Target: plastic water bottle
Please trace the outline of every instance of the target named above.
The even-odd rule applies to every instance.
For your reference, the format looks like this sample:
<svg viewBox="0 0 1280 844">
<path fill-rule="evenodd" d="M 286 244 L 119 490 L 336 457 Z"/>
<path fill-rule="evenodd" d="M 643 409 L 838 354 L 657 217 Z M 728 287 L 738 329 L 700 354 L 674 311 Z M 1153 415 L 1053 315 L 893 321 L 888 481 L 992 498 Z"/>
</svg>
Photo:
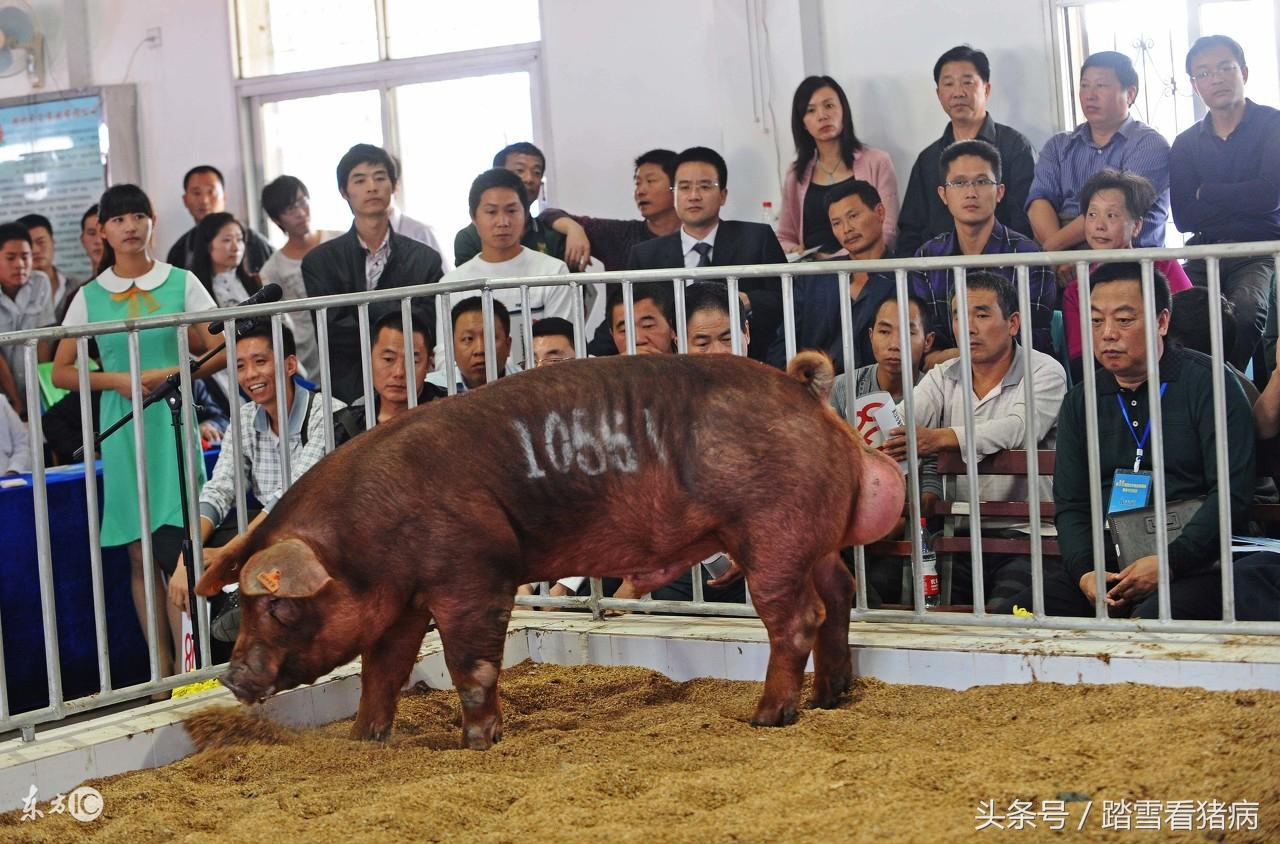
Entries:
<svg viewBox="0 0 1280 844">
<path fill-rule="evenodd" d="M 927 532 L 925 528 L 926 521 L 923 517 L 920 521 L 921 551 L 921 568 L 924 603 L 926 608 L 936 608 L 940 606 L 940 589 L 936 554 L 929 545 Z"/>
<path fill-rule="evenodd" d="M 775 221 L 773 209 L 773 205 L 771 201 L 762 201 L 760 221 L 771 228 L 775 226 Z"/>
</svg>

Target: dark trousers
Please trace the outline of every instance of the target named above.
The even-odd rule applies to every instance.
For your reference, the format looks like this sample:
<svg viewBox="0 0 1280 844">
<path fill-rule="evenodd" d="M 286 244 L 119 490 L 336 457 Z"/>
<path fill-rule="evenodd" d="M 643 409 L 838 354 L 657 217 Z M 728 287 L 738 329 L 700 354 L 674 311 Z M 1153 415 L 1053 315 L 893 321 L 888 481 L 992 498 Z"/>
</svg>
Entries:
<svg viewBox="0 0 1280 844">
<path fill-rule="evenodd" d="M 1234 565 L 1235 614 L 1237 619 L 1249 621 L 1280 621 L 1280 554 L 1261 552 L 1238 559 Z"/>
<path fill-rule="evenodd" d="M 1221 573 L 1215 569 L 1179 576 L 1169 585 L 1171 617 L 1177 619 L 1221 619 Z M 1057 561 L 1045 563 L 1044 572 L 1045 615 L 1060 616 L 1090 617 L 1094 615 L 1094 604 L 1088 601 L 1079 585 Z M 1111 611 L 1112 616 L 1150 619 L 1159 618 L 1157 590 L 1137 603 Z M 1032 609 L 1032 590 L 1027 588 L 1008 603 Z"/>
<path fill-rule="evenodd" d="M 982 579 L 986 610 L 995 613 L 1011 613 L 1014 602 L 1030 589 L 1032 564 L 1030 556 L 992 553 L 984 553 Z M 973 564 L 970 555 L 956 555 L 952 562 L 950 603 L 961 605 L 973 603 Z M 998 529 L 983 530 L 983 535 L 987 537 L 1027 540 L 1028 534 L 1013 529 Z M 956 536 L 968 536 L 967 530 L 957 530 Z M 1021 607 L 1030 607 L 1025 603 L 1020 603 Z"/>
<path fill-rule="evenodd" d="M 1234 306 L 1237 330 L 1235 347 L 1226 354 L 1229 361 L 1242 371 L 1246 368 L 1262 338 L 1268 321 L 1275 271 L 1275 260 L 1271 257 L 1251 257 L 1220 260 L 1221 292 Z M 1204 261 L 1188 261 L 1184 268 L 1193 285 L 1207 287 L 1207 275 Z M 1275 358 L 1268 358 L 1265 364 L 1269 370 Z"/>
</svg>

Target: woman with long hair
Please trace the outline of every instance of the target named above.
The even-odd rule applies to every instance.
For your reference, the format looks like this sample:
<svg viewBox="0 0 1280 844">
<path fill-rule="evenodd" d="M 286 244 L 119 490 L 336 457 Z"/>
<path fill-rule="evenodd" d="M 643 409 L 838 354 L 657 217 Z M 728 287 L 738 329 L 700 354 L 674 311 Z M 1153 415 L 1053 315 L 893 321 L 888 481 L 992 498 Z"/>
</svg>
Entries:
<svg viewBox="0 0 1280 844">
<path fill-rule="evenodd" d="M 891 248 L 896 238 L 899 197 L 897 177 L 889 154 L 860 142 L 855 132 L 848 100 L 841 86 L 830 76 L 811 76 L 800 82 L 793 99 L 791 126 L 797 157 L 783 181 L 778 237 L 785 251 L 795 254 L 817 248 L 816 258 L 826 257 L 841 251 L 829 224 L 825 198 L 831 187 L 856 179 L 870 182 L 879 192 L 886 210 L 883 229 L 886 245 Z"/>
<path fill-rule="evenodd" d="M 261 289 L 261 281 L 245 267 L 247 233 L 244 225 L 230 213 L 217 212 L 206 215 L 197 226 L 192 240 L 193 256 L 191 270 L 204 286 L 219 307 L 233 307 Z"/>
<path fill-rule="evenodd" d="M 103 254 L 97 277 L 79 289 L 69 305 L 62 325 L 70 326 L 214 309 L 215 305 L 207 290 L 192 273 L 156 260 L 150 251 L 156 216 L 148 196 L 134 184 L 110 187 L 100 198 L 98 216 L 103 239 Z M 144 531 L 152 535 L 155 562 L 165 576 L 173 572 L 181 545 L 182 507 L 170 415 L 164 402 L 155 403 L 144 412 L 146 471 L 150 524 L 140 524 L 134 422 L 129 423 L 102 442 L 103 516 L 100 536 L 102 546 L 126 545 L 130 556 L 132 595 L 141 627 L 147 636 L 145 579 L 141 538 Z M 108 425 L 132 410 L 128 334 L 121 331 L 96 337 L 103 370 L 89 373 L 90 390 L 101 392 L 100 417 Z M 141 389 L 145 395 L 186 362 L 178 359 L 177 332 L 170 327 L 139 331 Z M 181 670 L 181 643 L 170 639 L 180 635 L 180 619 L 176 610 L 167 608 L 165 577 L 155 576 L 154 587 L 158 639 L 156 645 L 162 675 Z M 76 340 L 61 340 L 55 353 L 52 381 L 61 388 L 79 390 Z M 216 345 L 205 324 L 194 324 L 188 330 L 192 351 L 201 352 Z M 197 374 L 197 378 L 225 366 L 225 354 L 218 354 Z M 197 488 L 205 479 L 203 460 L 198 460 Z"/>
</svg>

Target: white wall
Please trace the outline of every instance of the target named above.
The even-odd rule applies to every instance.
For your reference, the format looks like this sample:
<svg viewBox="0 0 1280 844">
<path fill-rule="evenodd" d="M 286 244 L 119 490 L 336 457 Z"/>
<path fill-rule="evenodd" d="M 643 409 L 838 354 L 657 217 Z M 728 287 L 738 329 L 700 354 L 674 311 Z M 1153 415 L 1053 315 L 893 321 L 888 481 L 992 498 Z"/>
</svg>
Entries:
<svg viewBox="0 0 1280 844">
<path fill-rule="evenodd" d="M 193 223 L 181 203 L 182 175 L 195 163 L 211 163 L 223 170 L 227 180 L 229 209 L 243 215 L 246 205 L 238 189 L 243 182 L 237 132 L 228 6 L 220 0 L 91 0 L 83 5 L 73 0 L 45 0 L 34 5 L 49 41 L 50 74 L 42 91 L 33 91 L 24 75 L 0 81 L 0 98 L 62 90 L 78 82 L 88 85 L 135 83 L 138 91 L 139 135 L 143 185 L 155 205 L 158 217 L 156 241 L 161 254 Z M 88 50 L 88 79 L 68 80 L 67 56 L 73 50 Z M 73 15 L 83 14 L 88 43 L 75 43 Z M 160 47 L 140 46 L 148 29 L 158 27 L 162 30 Z"/>
<path fill-rule="evenodd" d="M 947 119 L 936 98 L 931 72 L 937 57 L 951 47 L 966 42 L 985 51 L 992 64 L 992 94 L 988 109 L 996 120 L 1022 131 L 1037 150 L 1057 128 L 1052 39 L 1046 29 L 1045 3 L 1032 0 L 988 0 L 960 15 L 946 11 L 952 4 L 935 0 L 900 0 L 879 4 L 823 0 L 822 17 L 825 56 L 829 74 L 840 81 L 851 101 L 857 134 L 866 142 L 891 153 L 903 188 L 918 152 L 941 135 Z"/>
<path fill-rule="evenodd" d="M 930 72 L 938 53 L 964 40 L 985 48 L 994 63 L 992 110 L 998 120 L 1018 127 L 1039 146 L 1055 128 L 1052 65 L 1043 4 L 1034 0 L 986 0 L 981 14 L 949 15 L 940 0 L 899 0 L 886 4 L 840 0 L 544 0 L 542 7 L 546 116 L 545 143 L 551 160 L 549 194 L 554 203 L 585 213 L 631 217 L 631 162 L 636 154 L 658 145 L 676 149 L 699 143 L 721 150 L 730 166 L 728 215 L 757 220 L 763 199 L 777 203 L 779 173 L 795 155 L 789 132 L 790 95 L 807 70 L 824 70 L 840 80 L 850 94 L 859 135 L 892 154 L 903 184 L 917 151 L 935 138 L 946 119 L 935 100 Z M 245 212 L 228 6 L 221 0 L 35 0 L 50 35 L 50 91 L 68 86 L 67 53 L 81 48 L 90 54 L 87 84 L 135 83 L 138 89 L 143 184 L 157 205 L 162 250 L 191 223 L 180 202 L 181 176 L 193 163 L 214 163 L 226 173 L 231 211 Z M 749 9 L 763 9 L 756 66 L 763 70 L 764 101 L 753 104 Z M 62 31 L 76 32 L 61 18 L 83 15 L 86 44 L 69 44 Z M 0 80 L 0 97 L 30 93 L 24 78 Z M 816 20 L 821 26 L 820 50 L 811 42 L 807 55 L 801 27 Z M 161 28 L 162 46 L 143 46 L 132 56 L 150 27 Z"/>
<path fill-rule="evenodd" d="M 558 0 L 543 3 L 544 75 L 548 97 L 552 183 L 549 195 L 555 203 L 598 215 L 635 216 L 631 195 L 632 160 L 641 152 L 658 146 L 677 150 L 694 145 L 710 146 L 724 154 L 729 166 L 729 215 L 757 218 L 762 200 L 777 202 L 777 134 L 766 108 L 753 108 L 751 67 L 749 62 L 747 4 L 739 0 L 717 0 L 713 3 L 682 0 L 648 0 L 640 3 L 623 0 Z M 791 89 L 803 74 L 797 0 L 769 0 L 766 11 L 777 89 L 772 96 L 783 160 L 792 153 L 787 120 Z"/>
<path fill-rule="evenodd" d="M 183 173 L 197 163 L 210 163 L 222 170 L 227 180 L 229 210 L 243 215 L 247 206 L 237 187 L 243 183 L 238 141 L 228 5 L 210 0 L 104 0 L 87 4 L 94 84 L 130 82 L 137 84 L 143 185 L 156 207 L 158 217 L 157 244 L 163 252 L 193 223 L 181 203 Z M 141 46 L 129 67 L 129 59 L 149 28 L 161 28 L 161 46 Z"/>
</svg>

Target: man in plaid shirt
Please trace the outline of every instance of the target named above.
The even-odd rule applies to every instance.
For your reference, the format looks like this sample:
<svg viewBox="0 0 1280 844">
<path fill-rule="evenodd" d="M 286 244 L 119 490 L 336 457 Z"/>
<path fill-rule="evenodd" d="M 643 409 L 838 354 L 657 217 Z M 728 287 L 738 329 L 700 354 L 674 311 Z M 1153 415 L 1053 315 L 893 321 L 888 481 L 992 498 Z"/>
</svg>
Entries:
<svg viewBox="0 0 1280 844">
<path fill-rule="evenodd" d="M 291 483 L 296 481 L 325 454 L 325 427 L 333 422 L 325 413 L 319 394 L 293 381 L 298 367 L 294 337 L 287 325 L 282 327 L 286 403 L 290 409 L 284 419 L 277 406 L 277 379 L 270 324 L 263 322 L 246 331 L 236 340 L 236 365 L 239 388 L 251 399 L 240 406 L 240 464 L 252 492 L 263 508 L 248 524 L 246 532 L 227 543 L 227 547 L 245 540 L 284 494 L 279 431 L 283 420 L 289 437 Z M 235 505 L 235 450 L 228 430 L 212 475 L 199 494 L 201 542 L 207 543 Z M 182 611 L 189 611 L 185 560 L 180 559 L 169 584 L 169 599 Z M 212 557 L 226 549 L 205 548 L 205 566 L 212 564 Z M 345 403 L 333 398 L 334 411 L 345 407 Z"/>
<path fill-rule="evenodd" d="M 1000 154 L 994 146 L 983 140 L 965 140 L 953 144 L 943 151 L 940 162 L 941 184 L 937 190 L 954 221 L 954 229 L 925 242 L 916 253 L 916 257 L 988 254 L 1010 254 L 1042 251 L 1032 239 L 1003 225 L 996 219 L 995 210 L 1004 192 Z M 935 350 L 926 356 L 925 368 L 960 355 L 952 332 L 951 305 L 955 275 L 949 268 L 911 274 L 912 292 L 924 300 L 930 311 L 932 324 L 936 326 Z M 1034 349 L 1052 355 L 1051 329 L 1052 315 L 1058 304 L 1058 291 L 1052 267 L 1030 267 L 1029 287 Z M 1017 286 L 1014 267 L 984 268 L 1008 279 Z"/>
</svg>

